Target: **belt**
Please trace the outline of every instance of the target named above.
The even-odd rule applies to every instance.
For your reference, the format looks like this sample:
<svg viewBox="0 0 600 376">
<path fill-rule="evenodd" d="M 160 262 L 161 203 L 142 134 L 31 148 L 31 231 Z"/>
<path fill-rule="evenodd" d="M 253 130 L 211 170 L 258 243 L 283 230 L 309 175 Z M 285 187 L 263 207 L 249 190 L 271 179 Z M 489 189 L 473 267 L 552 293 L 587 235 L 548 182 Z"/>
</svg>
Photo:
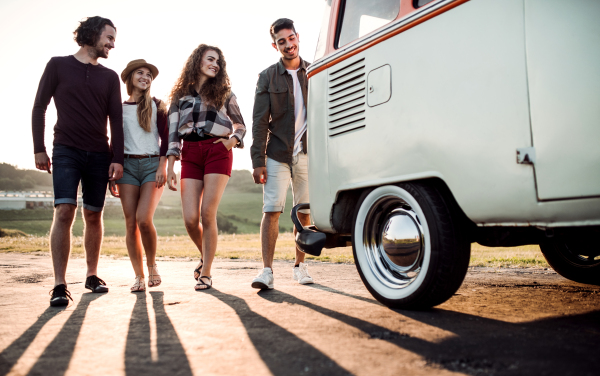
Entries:
<svg viewBox="0 0 600 376">
<path fill-rule="evenodd" d="M 158 155 L 133 155 L 125 154 L 125 158 L 141 159 L 148 158 L 155 158 L 160 156 Z"/>
</svg>

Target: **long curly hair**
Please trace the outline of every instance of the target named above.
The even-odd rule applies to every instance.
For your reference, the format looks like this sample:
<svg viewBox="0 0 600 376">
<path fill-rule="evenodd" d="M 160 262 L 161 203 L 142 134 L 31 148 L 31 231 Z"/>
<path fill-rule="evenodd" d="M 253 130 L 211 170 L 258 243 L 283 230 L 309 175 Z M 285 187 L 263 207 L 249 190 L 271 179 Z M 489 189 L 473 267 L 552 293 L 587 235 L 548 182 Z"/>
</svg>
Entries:
<svg viewBox="0 0 600 376">
<path fill-rule="evenodd" d="M 218 109 L 224 105 L 231 92 L 230 82 L 226 70 L 226 63 L 222 51 L 217 47 L 211 46 L 204 44 L 200 44 L 192 53 L 186 62 L 177 81 L 176 82 L 169 96 L 170 103 L 174 103 L 184 96 L 190 94 L 199 79 L 202 57 L 206 51 L 212 50 L 217 53 L 219 58 L 218 65 L 220 69 L 214 78 L 209 78 L 203 85 L 200 90 L 200 96 Z"/>
<path fill-rule="evenodd" d="M 83 21 L 80 21 L 80 25 L 73 33 L 75 42 L 80 46 L 88 45 L 89 46 L 95 46 L 97 43 L 106 25 L 113 27 L 116 32 L 116 28 L 110 19 L 105 18 L 98 16 L 93 16 L 95 17 L 90 17 Z"/>
<path fill-rule="evenodd" d="M 151 132 L 153 110 L 152 112 L 152 99 L 150 92 L 151 84 L 146 90 L 144 90 L 141 97 L 137 103 L 137 117 L 139 125 L 147 132 Z M 131 96 L 134 90 L 133 80 L 134 70 L 127 77 L 126 81 L 126 85 L 127 93 Z M 160 115 L 167 112 L 165 104 L 161 101 L 157 100 L 157 111 Z"/>
</svg>

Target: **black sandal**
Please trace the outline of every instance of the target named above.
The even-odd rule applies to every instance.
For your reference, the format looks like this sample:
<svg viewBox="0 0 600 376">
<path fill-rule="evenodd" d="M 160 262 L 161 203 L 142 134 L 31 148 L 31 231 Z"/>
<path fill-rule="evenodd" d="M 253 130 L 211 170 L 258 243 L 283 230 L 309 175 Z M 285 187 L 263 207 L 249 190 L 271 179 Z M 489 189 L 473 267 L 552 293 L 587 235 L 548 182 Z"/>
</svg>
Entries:
<svg viewBox="0 0 600 376">
<path fill-rule="evenodd" d="M 198 282 L 195 287 L 195 290 L 198 291 L 202 291 L 210 289 L 212 286 L 212 278 L 209 276 L 201 276 L 198 280 Z M 210 284 L 205 283 L 202 279 L 204 278 L 207 278 L 210 283 Z M 206 286 L 208 287 L 203 287 L 201 286 Z M 200 287 L 201 287 L 203 288 L 197 288 Z"/>
<path fill-rule="evenodd" d="M 203 266 L 203 260 L 201 257 L 201 260 L 200 260 L 202 264 L 195 269 L 194 270 L 195 275 L 197 272 L 198 276 L 198 277 L 193 276 L 195 280 L 198 280 L 201 275 L 201 270 Z"/>
</svg>

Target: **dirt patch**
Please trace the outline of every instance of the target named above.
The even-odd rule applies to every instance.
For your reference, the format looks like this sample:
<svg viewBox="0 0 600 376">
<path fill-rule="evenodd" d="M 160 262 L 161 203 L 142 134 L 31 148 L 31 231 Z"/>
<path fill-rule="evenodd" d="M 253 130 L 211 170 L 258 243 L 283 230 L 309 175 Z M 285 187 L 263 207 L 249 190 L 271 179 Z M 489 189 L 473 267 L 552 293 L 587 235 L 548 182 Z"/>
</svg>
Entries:
<svg viewBox="0 0 600 376">
<path fill-rule="evenodd" d="M 43 274 L 33 273 L 33 274 L 17 276 L 13 277 L 12 280 L 15 283 L 27 283 L 25 284 L 39 283 L 50 277 L 52 277 L 52 274 Z"/>
</svg>

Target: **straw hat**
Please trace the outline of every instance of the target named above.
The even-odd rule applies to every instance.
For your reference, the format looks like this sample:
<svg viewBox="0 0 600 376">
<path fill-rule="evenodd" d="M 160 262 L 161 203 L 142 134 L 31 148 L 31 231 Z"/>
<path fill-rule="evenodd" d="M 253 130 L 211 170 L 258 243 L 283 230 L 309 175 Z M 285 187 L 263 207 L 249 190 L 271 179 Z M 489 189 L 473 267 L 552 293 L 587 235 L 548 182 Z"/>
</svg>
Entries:
<svg viewBox="0 0 600 376">
<path fill-rule="evenodd" d="M 154 80 L 158 76 L 159 72 L 157 68 L 153 65 L 148 63 L 143 59 L 137 59 L 129 62 L 124 70 L 122 71 L 121 76 L 122 81 L 125 83 L 128 76 L 131 72 L 138 68 L 143 67 L 148 68 L 151 72 Z"/>
</svg>

